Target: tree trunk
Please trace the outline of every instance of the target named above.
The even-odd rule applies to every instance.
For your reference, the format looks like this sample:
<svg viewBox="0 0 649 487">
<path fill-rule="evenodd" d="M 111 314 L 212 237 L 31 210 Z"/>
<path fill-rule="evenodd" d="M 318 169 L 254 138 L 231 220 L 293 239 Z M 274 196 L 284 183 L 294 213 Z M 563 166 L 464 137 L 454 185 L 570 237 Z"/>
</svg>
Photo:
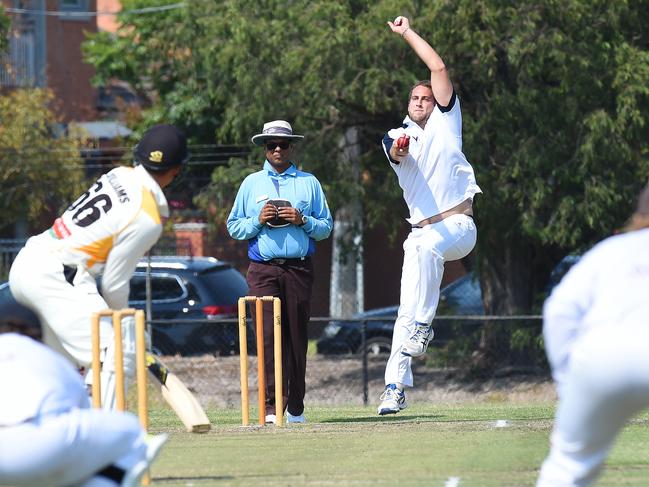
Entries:
<svg viewBox="0 0 649 487">
<path fill-rule="evenodd" d="M 362 311 L 364 306 L 363 273 L 362 265 L 363 261 L 363 212 L 360 197 L 357 196 L 336 211 L 333 238 L 333 243 L 330 296 L 330 316 L 347 317 Z M 340 142 L 340 146 L 343 155 L 341 161 L 344 165 L 343 170 L 358 182 L 360 171 L 360 147 L 357 128 L 353 127 L 346 131 Z"/>
<path fill-rule="evenodd" d="M 506 315 L 526 314 L 531 310 L 534 285 L 532 267 L 532 257 L 530 248 L 523 245 L 518 246 L 510 244 L 503 246 L 495 245 L 481 253 L 480 268 L 481 288 L 486 315 Z M 471 363 L 474 370 L 489 371 L 496 367 L 510 364 L 511 353 L 510 340 L 513 323 L 508 321 L 499 322 L 495 321 L 486 321 L 481 331 L 478 348 L 473 354 Z"/>
</svg>

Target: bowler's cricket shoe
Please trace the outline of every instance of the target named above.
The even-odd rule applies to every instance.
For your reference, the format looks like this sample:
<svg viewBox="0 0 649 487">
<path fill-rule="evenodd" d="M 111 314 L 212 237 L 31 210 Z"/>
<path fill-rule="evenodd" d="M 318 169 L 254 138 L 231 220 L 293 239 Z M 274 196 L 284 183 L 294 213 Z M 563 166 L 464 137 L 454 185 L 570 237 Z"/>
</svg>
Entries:
<svg viewBox="0 0 649 487">
<path fill-rule="evenodd" d="M 407 340 L 403 343 L 401 353 L 406 356 L 417 357 L 422 355 L 426 352 L 428 344 L 435 334 L 431 325 L 417 322 L 413 332 Z"/>
<path fill-rule="evenodd" d="M 405 392 L 398 389 L 396 384 L 388 384 L 380 397 L 381 401 L 382 401 L 378 408 L 378 414 L 380 415 L 395 414 L 404 409 L 407 408 L 405 397 Z"/>
</svg>

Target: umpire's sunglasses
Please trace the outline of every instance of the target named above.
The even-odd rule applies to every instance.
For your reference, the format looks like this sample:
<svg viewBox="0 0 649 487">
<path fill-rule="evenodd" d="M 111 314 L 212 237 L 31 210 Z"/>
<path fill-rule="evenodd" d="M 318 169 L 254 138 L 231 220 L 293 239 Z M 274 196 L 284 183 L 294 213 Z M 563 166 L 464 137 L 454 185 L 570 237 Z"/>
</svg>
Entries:
<svg viewBox="0 0 649 487">
<path fill-rule="evenodd" d="M 271 151 L 275 150 L 276 146 L 283 150 L 285 150 L 289 148 L 290 144 L 290 142 L 286 141 L 277 141 L 273 142 L 266 142 L 265 146 L 267 151 Z"/>
</svg>

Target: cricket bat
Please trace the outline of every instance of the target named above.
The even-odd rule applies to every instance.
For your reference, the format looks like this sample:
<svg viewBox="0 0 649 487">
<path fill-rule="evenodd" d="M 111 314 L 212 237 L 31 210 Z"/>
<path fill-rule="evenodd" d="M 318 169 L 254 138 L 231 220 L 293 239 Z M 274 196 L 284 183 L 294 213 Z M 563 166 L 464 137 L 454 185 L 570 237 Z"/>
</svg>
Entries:
<svg viewBox="0 0 649 487">
<path fill-rule="evenodd" d="M 162 397 L 174 411 L 178 417 L 183 423 L 188 432 L 203 433 L 210 430 L 211 424 L 203 409 L 196 398 L 180 379 L 163 364 L 157 356 L 147 352 L 147 365 L 149 372 L 156 380 L 160 384 Z"/>
</svg>

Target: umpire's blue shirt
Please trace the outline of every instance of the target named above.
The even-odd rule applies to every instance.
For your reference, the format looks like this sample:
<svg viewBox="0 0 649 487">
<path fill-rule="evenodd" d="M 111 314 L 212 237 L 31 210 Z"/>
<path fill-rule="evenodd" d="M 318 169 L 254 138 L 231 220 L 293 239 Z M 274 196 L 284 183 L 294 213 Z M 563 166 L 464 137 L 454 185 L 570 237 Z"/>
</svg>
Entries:
<svg viewBox="0 0 649 487">
<path fill-rule="evenodd" d="M 312 255 L 315 250 L 315 241 L 327 238 L 332 231 L 333 221 L 320 182 L 311 174 L 299 170 L 292 164 L 280 175 L 266 159 L 262 170 L 246 177 L 239 188 L 234 204 L 227 221 L 227 229 L 232 238 L 240 240 L 249 240 L 248 255 L 252 261 L 265 261 L 276 258 L 298 258 Z M 301 211 L 307 220 L 305 224 L 300 226 L 291 224 L 285 227 L 273 228 L 259 222 L 259 213 L 268 200 L 281 198 L 290 201 L 293 206 Z"/>
</svg>

